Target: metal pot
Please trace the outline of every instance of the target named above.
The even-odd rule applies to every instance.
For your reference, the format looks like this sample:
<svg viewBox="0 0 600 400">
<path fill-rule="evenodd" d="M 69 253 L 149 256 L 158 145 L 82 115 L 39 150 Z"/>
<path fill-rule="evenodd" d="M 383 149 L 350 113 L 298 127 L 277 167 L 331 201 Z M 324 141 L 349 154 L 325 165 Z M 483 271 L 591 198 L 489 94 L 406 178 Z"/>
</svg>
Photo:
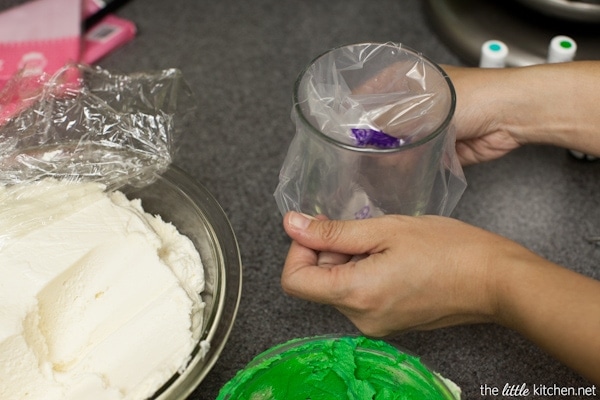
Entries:
<svg viewBox="0 0 600 400">
<path fill-rule="evenodd" d="M 528 7 L 550 16 L 573 21 L 592 23 L 600 22 L 600 0 L 516 0 Z"/>
</svg>

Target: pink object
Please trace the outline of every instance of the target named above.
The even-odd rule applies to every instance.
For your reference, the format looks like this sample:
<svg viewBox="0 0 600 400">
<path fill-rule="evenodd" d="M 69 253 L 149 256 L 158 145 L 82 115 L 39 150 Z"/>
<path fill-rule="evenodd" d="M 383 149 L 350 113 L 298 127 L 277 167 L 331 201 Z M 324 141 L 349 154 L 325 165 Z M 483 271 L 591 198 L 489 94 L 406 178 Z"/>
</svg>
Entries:
<svg viewBox="0 0 600 400">
<path fill-rule="evenodd" d="M 136 33 L 136 27 L 131 21 L 108 14 L 84 33 L 81 55 L 81 61 L 88 64 L 92 64 L 114 49 L 128 42 L 134 38 Z"/>
<path fill-rule="evenodd" d="M 79 60 L 80 50 L 81 0 L 35 0 L 19 6 L 14 7 L 0 14 L 0 89 L 15 73 L 20 72 L 27 74 L 38 75 L 44 72 L 52 74 L 69 62 L 75 62 Z"/>
<path fill-rule="evenodd" d="M 136 33 L 136 27 L 132 22 L 109 14 L 105 16 L 85 33 L 81 34 L 82 20 L 90 17 L 104 9 L 111 0 L 33 0 L 0 13 L 0 125 L 27 107 L 39 95 L 46 80 L 68 64 L 80 62 L 88 64 L 92 64 L 111 51 L 132 39 Z M 77 77 L 64 73 L 60 78 L 76 82 Z"/>
<path fill-rule="evenodd" d="M 107 14 L 92 26 L 83 34 L 80 61 L 87 64 L 92 64 L 96 62 L 108 53 L 133 39 L 135 37 L 137 29 L 134 23 L 130 21 L 116 16 L 112 14 Z M 82 11 L 82 15 L 84 19 L 90 18 L 104 10 L 118 0 L 83 0 Z"/>
<path fill-rule="evenodd" d="M 106 7 L 106 2 L 103 0 L 83 0 L 82 10 L 82 14 L 83 18 L 87 18 L 93 15 Z"/>
</svg>

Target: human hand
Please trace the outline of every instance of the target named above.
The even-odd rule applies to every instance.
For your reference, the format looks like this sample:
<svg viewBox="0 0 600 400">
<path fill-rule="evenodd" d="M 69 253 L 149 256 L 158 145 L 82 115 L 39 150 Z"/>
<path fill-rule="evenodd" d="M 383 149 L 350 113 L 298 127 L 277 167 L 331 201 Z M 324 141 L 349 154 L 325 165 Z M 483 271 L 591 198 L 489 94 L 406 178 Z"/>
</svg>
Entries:
<svg viewBox="0 0 600 400">
<path fill-rule="evenodd" d="M 600 61 L 578 61 L 574 62 L 546 64 L 509 68 L 470 68 L 443 66 L 455 86 L 457 101 L 453 123 L 456 129 L 457 153 L 462 164 L 470 164 L 497 158 L 522 145 L 529 144 L 544 144 L 566 148 L 596 156 L 600 155 L 600 142 L 597 128 L 600 123 L 600 115 L 597 111 L 598 93 L 597 88 L 600 83 Z"/>
<path fill-rule="evenodd" d="M 467 165 L 492 160 L 502 156 L 524 144 L 526 140 L 507 127 L 506 121 L 511 120 L 510 109 L 501 104 L 502 96 L 498 96 L 505 88 L 507 77 L 514 71 L 499 69 L 487 69 L 444 66 L 443 67 L 453 83 L 456 92 L 457 102 L 453 123 L 456 133 L 456 149 L 457 155 L 462 165 Z"/>
<path fill-rule="evenodd" d="M 293 240 L 284 267 L 281 280 L 284 291 L 292 296 L 334 306 L 350 319 L 364 334 L 375 336 L 384 336 L 394 332 L 412 329 L 423 330 L 464 323 L 493 321 L 496 316 L 494 279 L 493 275 L 504 258 L 502 254 L 508 250 L 526 251 L 515 243 L 496 235 L 449 218 L 433 216 L 414 217 L 391 215 L 363 220 L 341 221 L 315 219 L 291 211 L 284 217 L 284 229 Z"/>
<path fill-rule="evenodd" d="M 460 162 L 465 165 L 496 159 L 525 144 L 543 144 L 563 147 L 600 157 L 600 143 L 597 132 L 600 116 L 597 112 L 598 86 L 600 82 L 600 61 L 579 61 L 577 62 L 546 64 L 511 68 L 470 68 L 445 65 L 441 66 L 450 78 L 456 91 L 456 108 L 452 122 L 456 132 L 456 149 Z M 355 90 L 357 94 L 397 90 L 401 89 L 404 81 L 397 78 L 398 71 L 402 72 L 403 65 L 399 63 L 387 68 Z M 403 109 L 392 105 L 373 121 L 387 133 L 401 137 L 411 124 L 402 125 L 397 130 L 387 129 Z M 447 109 L 441 101 L 431 109 L 418 108 L 419 114 L 425 109 L 429 121 L 440 121 Z M 423 122 L 418 118 L 411 121 L 417 125 Z M 423 101 L 427 105 L 433 102 Z"/>
<path fill-rule="evenodd" d="M 507 128 L 505 122 L 514 112 L 503 100 L 511 90 L 512 71 L 507 69 L 487 69 L 458 67 L 446 65 L 442 68 L 449 77 L 456 91 L 456 107 L 452 123 L 455 129 L 457 138 L 456 147 L 457 154 L 462 164 L 466 165 L 498 158 L 521 145 L 524 140 Z M 446 119 L 450 106 L 450 96 L 442 96 L 444 75 L 435 73 L 433 69 L 423 67 L 416 75 L 413 70 L 417 67 L 412 63 L 398 62 L 389 66 L 353 90 L 353 96 L 378 95 L 394 93 L 396 97 L 387 98 L 390 103 L 371 111 L 370 118 L 377 127 L 392 136 L 405 137 L 407 132 L 434 131 Z M 390 102 L 395 98 L 397 102 Z"/>
</svg>

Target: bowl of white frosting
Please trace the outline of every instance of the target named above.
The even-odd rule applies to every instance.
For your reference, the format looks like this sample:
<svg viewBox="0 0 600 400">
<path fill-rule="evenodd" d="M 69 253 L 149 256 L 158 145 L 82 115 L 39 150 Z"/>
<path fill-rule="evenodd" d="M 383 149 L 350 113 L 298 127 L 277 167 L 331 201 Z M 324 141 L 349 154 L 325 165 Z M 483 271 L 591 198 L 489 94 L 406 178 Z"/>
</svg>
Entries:
<svg viewBox="0 0 600 400">
<path fill-rule="evenodd" d="M 242 283 L 242 266 L 237 239 L 224 211 L 209 191 L 178 168 L 172 166 L 152 184 L 141 189 L 131 189 L 126 192 L 129 198 L 141 197 L 146 212 L 156 212 L 177 227 L 179 231 L 191 239 L 201 256 L 204 268 L 205 282 L 202 298 L 205 304 L 203 314 L 204 323 L 190 359 L 185 368 L 177 373 L 156 393 L 153 399 L 162 400 L 185 399 L 204 379 L 219 357 L 230 334 L 237 312 L 241 295 Z"/>
<path fill-rule="evenodd" d="M 239 304 L 242 272 L 238 244 L 227 217 L 218 203 L 205 188 L 176 167 L 169 167 L 155 182 L 140 188 L 126 187 L 114 192 L 97 183 L 46 179 L 36 182 L 0 188 L 0 399 L 13 399 L 151 399 L 162 400 L 185 399 L 203 380 L 216 362 L 229 337 Z"/>
</svg>

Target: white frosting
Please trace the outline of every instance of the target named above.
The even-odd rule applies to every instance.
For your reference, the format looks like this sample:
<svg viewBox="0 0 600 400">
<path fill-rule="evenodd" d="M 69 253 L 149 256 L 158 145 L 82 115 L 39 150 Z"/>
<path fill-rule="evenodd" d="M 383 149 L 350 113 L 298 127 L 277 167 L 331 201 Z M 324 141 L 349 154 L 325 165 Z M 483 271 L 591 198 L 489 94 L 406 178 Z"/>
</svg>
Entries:
<svg viewBox="0 0 600 400">
<path fill-rule="evenodd" d="M 120 191 L 107 195 L 101 185 L 93 183 L 61 184 L 51 179 L 33 184 L 0 188 L 0 398 L 4 400 L 21 399 L 67 400 L 122 399 L 143 399 L 149 397 L 186 362 L 200 335 L 203 302 L 199 295 L 204 288 L 204 275 L 200 256 L 190 240 L 177 232 L 174 226 L 144 212 L 139 200 L 129 201 Z"/>
</svg>

